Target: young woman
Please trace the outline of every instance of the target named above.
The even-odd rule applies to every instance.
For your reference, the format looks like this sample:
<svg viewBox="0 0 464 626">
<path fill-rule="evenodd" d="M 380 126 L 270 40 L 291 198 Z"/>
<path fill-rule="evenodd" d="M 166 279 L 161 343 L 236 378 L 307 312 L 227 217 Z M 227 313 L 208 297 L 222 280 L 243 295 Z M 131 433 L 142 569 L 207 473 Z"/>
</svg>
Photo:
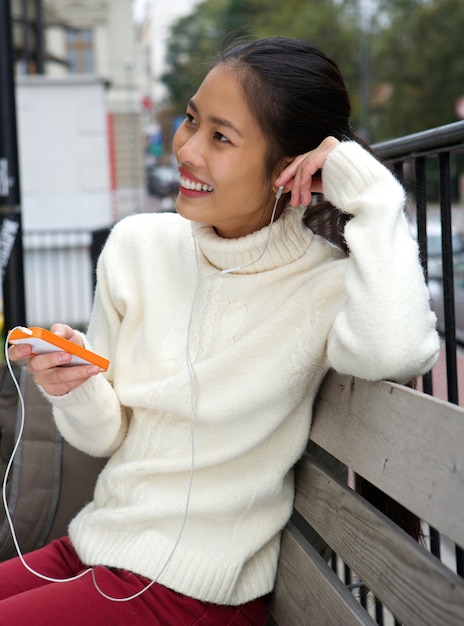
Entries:
<svg viewBox="0 0 464 626">
<path fill-rule="evenodd" d="M 71 523 L 68 537 L 25 557 L 33 569 L 50 578 L 69 578 L 93 568 L 79 579 L 60 583 L 38 578 L 15 559 L 0 566 L 0 622 L 28 624 L 221 625 L 264 624 L 266 595 L 272 590 L 278 560 L 280 532 L 292 512 L 293 466 L 305 449 L 316 391 L 329 368 L 368 379 L 407 380 L 430 369 L 436 360 L 439 343 L 416 248 L 403 213 L 404 190 L 388 170 L 355 140 L 350 132 L 348 96 L 336 65 L 314 47 L 298 41 L 273 38 L 240 45 L 222 54 L 188 104 L 186 116 L 172 143 L 181 175 L 176 214 L 141 214 L 116 224 L 100 258 L 93 314 L 86 336 L 58 323 L 52 330 L 111 359 L 106 374 L 87 366 L 63 368 L 70 356 L 62 353 L 33 357 L 28 346 L 11 347 L 11 360 L 28 359 L 28 367 L 53 404 L 57 426 L 70 443 L 90 454 L 110 457 L 97 482 L 94 498 Z M 305 225 L 321 215 L 311 199 L 322 191 L 333 216 L 342 211 L 348 219 L 343 233 L 349 255 Z"/>
</svg>

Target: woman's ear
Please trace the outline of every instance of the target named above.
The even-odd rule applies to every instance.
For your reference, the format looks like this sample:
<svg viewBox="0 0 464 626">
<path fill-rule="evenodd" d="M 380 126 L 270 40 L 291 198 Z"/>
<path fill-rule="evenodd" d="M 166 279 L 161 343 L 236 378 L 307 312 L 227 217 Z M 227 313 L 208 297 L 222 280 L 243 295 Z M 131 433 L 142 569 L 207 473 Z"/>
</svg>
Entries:
<svg viewBox="0 0 464 626">
<path fill-rule="evenodd" d="M 285 169 L 288 166 L 294 161 L 294 157 L 283 157 L 283 158 L 279 160 L 274 169 L 275 178 L 277 178 Z"/>
</svg>

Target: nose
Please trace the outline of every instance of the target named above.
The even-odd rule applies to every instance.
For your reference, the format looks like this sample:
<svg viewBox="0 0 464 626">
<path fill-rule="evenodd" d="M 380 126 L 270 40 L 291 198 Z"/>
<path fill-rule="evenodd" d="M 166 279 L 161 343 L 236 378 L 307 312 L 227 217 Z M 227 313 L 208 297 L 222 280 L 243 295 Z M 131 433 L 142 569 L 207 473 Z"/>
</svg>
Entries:
<svg viewBox="0 0 464 626">
<path fill-rule="evenodd" d="M 179 128 L 174 138 L 173 145 L 176 156 L 179 163 L 190 163 L 195 165 L 199 165 L 203 162 L 204 156 L 204 139 L 199 131 L 192 134 L 185 133 Z"/>
</svg>

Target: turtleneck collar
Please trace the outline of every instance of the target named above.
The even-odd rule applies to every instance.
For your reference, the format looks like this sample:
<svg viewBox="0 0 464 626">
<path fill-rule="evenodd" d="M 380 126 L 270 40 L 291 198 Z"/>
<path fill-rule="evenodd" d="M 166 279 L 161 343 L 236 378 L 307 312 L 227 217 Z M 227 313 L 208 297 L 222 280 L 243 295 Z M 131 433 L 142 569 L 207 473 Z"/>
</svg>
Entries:
<svg viewBox="0 0 464 626">
<path fill-rule="evenodd" d="M 287 206 L 280 218 L 272 224 L 246 236 L 234 239 L 227 239 L 219 236 L 211 225 L 193 222 L 192 229 L 199 255 L 199 261 L 202 266 L 201 256 L 214 267 L 220 270 L 235 269 L 230 273 L 251 274 L 271 270 L 295 261 L 305 253 L 314 235 L 311 230 L 302 223 L 302 218 L 306 207 L 295 208 Z M 265 248 L 264 254 L 259 258 Z"/>
</svg>

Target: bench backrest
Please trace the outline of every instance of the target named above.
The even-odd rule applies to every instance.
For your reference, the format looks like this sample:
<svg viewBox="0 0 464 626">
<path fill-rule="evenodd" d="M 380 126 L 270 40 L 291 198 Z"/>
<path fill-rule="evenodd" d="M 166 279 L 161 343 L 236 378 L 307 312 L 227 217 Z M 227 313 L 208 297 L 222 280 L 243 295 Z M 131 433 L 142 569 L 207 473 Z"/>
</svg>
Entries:
<svg viewBox="0 0 464 626">
<path fill-rule="evenodd" d="M 430 553 L 426 545 L 417 542 L 365 500 L 334 473 L 327 463 L 319 461 L 310 450 L 297 466 L 295 513 L 283 534 L 279 569 L 271 607 L 272 617 L 283 626 L 342 626 L 376 623 L 328 563 L 313 547 L 314 529 L 352 572 L 396 618 L 396 623 L 413 626 L 462 626 L 464 622 L 464 579 Z M 427 535 L 430 527 L 446 536 L 455 544 L 464 547 L 464 410 L 406 387 L 387 382 L 373 383 L 330 372 L 321 387 L 315 409 L 310 439 L 318 446 L 397 501 L 424 521 Z M 313 527 L 307 533 L 307 522 Z"/>
</svg>

